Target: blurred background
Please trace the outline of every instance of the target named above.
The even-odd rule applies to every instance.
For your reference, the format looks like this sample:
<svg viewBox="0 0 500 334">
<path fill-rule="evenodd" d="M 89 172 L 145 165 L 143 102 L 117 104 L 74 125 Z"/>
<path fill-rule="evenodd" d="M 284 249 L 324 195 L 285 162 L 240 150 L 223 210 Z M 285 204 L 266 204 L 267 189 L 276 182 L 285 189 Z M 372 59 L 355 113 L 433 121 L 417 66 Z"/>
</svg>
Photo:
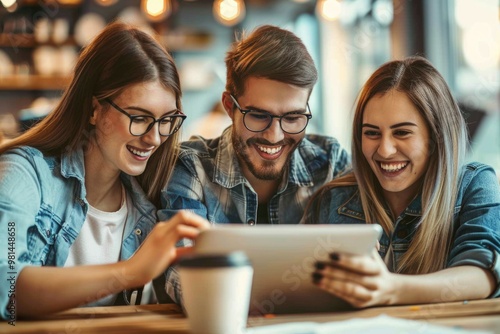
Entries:
<svg viewBox="0 0 500 334">
<path fill-rule="evenodd" d="M 416 54 L 427 57 L 444 76 L 461 106 L 469 127 L 471 142 L 470 158 L 492 165 L 500 175 L 500 5 L 498 0 L 0 0 L 0 131 L 5 141 L 16 136 L 47 114 L 58 100 L 70 79 L 72 68 L 80 50 L 109 22 L 118 19 L 130 22 L 158 34 L 162 44 L 173 54 L 181 75 L 184 111 L 188 116 L 182 131 L 184 140 L 193 134 L 216 137 L 230 122 L 218 103 L 225 86 L 225 53 L 237 35 L 263 24 L 273 24 L 293 31 L 303 40 L 316 62 L 320 77 L 309 102 L 313 116 L 307 132 L 334 135 L 346 148 L 350 147 L 350 126 L 354 101 L 363 83 L 376 68 L 386 61 Z"/>
</svg>

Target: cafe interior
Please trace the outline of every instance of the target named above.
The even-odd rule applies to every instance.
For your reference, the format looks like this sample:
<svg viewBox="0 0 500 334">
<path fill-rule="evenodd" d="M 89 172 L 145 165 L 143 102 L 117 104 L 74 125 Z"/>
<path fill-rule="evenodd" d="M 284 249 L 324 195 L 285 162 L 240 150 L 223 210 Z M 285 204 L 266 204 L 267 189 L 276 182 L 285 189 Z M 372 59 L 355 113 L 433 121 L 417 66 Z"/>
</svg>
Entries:
<svg viewBox="0 0 500 334">
<path fill-rule="evenodd" d="M 183 112 L 188 116 L 181 131 L 183 140 L 199 133 L 207 137 L 217 137 L 231 122 L 218 105 L 225 86 L 225 54 L 229 47 L 242 33 L 249 32 L 259 25 L 270 24 L 291 30 L 303 40 L 318 67 L 319 79 L 309 100 L 312 117 L 306 132 L 335 136 L 345 148 L 350 149 L 350 132 L 354 103 L 361 86 L 373 71 L 387 61 L 413 55 L 420 55 L 428 58 L 444 77 L 461 107 L 469 129 L 470 146 L 468 159 L 490 164 L 500 176 L 500 6 L 499 0 L 0 0 L 0 140 L 7 141 L 14 138 L 51 112 L 69 82 L 74 64 L 80 51 L 111 21 L 122 20 L 154 33 L 174 58 L 181 76 Z M 188 333 L 186 322 L 171 306 L 156 306 L 149 309 L 135 306 L 131 308 L 115 308 L 112 315 L 97 310 L 71 311 L 43 322 L 26 323 L 25 331 L 71 331 L 74 325 L 81 332 L 143 332 Z M 489 333 L 500 332 L 499 314 L 500 304 L 481 301 L 471 305 L 456 303 L 450 306 L 395 307 L 382 310 L 375 308 L 362 311 L 356 315 L 276 317 L 253 320 L 256 325 L 270 325 L 291 322 L 324 322 L 345 320 L 353 316 L 366 318 L 382 314 L 449 326 L 450 330 L 459 325 L 469 329 L 488 328 Z M 421 327 L 415 333 L 440 333 Z M 164 320 L 166 314 L 170 318 L 168 326 Z M 150 323 L 141 328 L 138 323 Z"/>
<path fill-rule="evenodd" d="M 412 55 L 422 55 L 429 59 L 445 78 L 461 106 L 469 127 L 470 143 L 469 159 L 489 164 L 500 172 L 500 42 L 499 3 L 494 0 L 208 0 L 1 0 L 0 13 L 0 130 L 5 140 L 15 137 L 49 112 L 57 102 L 69 80 L 77 54 L 107 23 L 117 19 L 127 21 L 156 33 L 173 56 L 179 68 L 183 92 L 183 108 L 188 117 L 181 131 L 184 140 L 195 134 L 215 137 L 230 123 L 224 113 L 216 113 L 225 83 L 224 55 L 230 44 L 243 33 L 263 24 L 276 25 L 293 31 L 304 41 L 319 70 L 319 78 L 309 102 L 313 116 L 307 132 L 331 135 L 337 138 L 344 147 L 350 148 L 350 127 L 355 99 L 363 83 L 374 70 L 386 61 Z"/>
</svg>

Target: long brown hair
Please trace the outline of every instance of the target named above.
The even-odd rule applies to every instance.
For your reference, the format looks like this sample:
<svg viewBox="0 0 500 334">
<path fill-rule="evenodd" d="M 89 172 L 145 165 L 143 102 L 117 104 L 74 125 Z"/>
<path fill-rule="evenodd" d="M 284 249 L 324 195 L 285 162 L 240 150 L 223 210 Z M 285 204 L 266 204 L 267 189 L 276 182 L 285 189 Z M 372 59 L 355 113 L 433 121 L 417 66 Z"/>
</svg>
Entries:
<svg viewBox="0 0 500 334">
<path fill-rule="evenodd" d="M 431 143 L 428 169 L 425 173 L 421 192 L 422 196 L 422 217 L 417 231 L 408 250 L 399 262 L 397 271 L 401 273 L 420 274 L 434 272 L 444 268 L 449 251 L 453 232 L 453 218 L 456 199 L 467 147 L 467 132 L 465 122 L 459 108 L 444 79 L 428 60 L 421 57 L 410 57 L 403 60 L 388 62 L 375 71 L 365 84 L 358 97 L 353 121 L 352 148 L 353 172 L 333 181 L 320 190 L 311 201 L 313 204 L 324 193 L 335 187 L 357 184 L 367 223 L 379 223 L 388 235 L 392 233 L 394 226 L 391 218 L 384 209 L 385 200 L 379 183 L 362 152 L 362 123 L 364 109 L 370 99 L 377 95 L 383 95 L 392 90 L 405 93 L 426 121 L 431 135 Z M 307 210 L 318 210 L 312 204 Z"/>
<path fill-rule="evenodd" d="M 0 147 L 0 154 L 14 147 L 25 146 L 35 147 L 48 156 L 54 156 L 86 146 L 93 135 L 93 126 L 89 123 L 93 112 L 92 102 L 93 96 L 98 100 L 116 97 L 126 88 L 134 84 L 158 80 L 167 89 L 173 92 L 176 97 L 177 108 L 181 111 L 181 90 L 178 72 L 173 60 L 167 52 L 153 37 L 138 29 L 123 23 L 116 22 L 109 25 L 83 50 L 75 67 L 74 74 L 70 84 L 55 109 L 38 124 L 17 138 Z M 177 132 L 166 140 L 150 158 L 143 174 L 137 177 L 151 202 L 158 205 L 160 201 L 160 193 L 170 177 L 178 152 L 179 133 Z"/>
</svg>

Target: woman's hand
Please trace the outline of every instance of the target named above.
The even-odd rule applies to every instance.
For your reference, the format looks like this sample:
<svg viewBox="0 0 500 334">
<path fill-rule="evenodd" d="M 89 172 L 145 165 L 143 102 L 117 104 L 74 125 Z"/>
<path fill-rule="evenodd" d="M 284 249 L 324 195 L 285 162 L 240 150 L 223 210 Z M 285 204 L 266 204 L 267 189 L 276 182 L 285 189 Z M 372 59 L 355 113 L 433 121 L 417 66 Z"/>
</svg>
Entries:
<svg viewBox="0 0 500 334">
<path fill-rule="evenodd" d="M 209 222 L 196 214 L 186 211 L 181 211 L 174 216 L 168 221 L 160 222 L 156 225 L 140 247 L 132 257 L 128 261 L 130 265 L 128 267 L 126 277 L 134 282 L 130 287 L 143 285 L 155 278 L 165 271 L 168 266 L 179 256 L 189 252 L 191 247 L 176 248 L 175 245 L 180 239 L 187 238 L 192 239 L 196 238 L 201 231 L 210 228 Z"/>
<path fill-rule="evenodd" d="M 346 301 L 355 307 L 360 308 L 377 305 L 385 305 L 392 304 L 392 297 L 397 290 L 397 285 L 396 274 L 389 272 L 385 264 L 375 249 L 371 255 L 364 256 L 332 253 L 329 257 L 333 260 L 329 262 L 318 262 L 316 265 L 317 270 L 313 273 L 313 282 L 322 289 Z"/>
</svg>

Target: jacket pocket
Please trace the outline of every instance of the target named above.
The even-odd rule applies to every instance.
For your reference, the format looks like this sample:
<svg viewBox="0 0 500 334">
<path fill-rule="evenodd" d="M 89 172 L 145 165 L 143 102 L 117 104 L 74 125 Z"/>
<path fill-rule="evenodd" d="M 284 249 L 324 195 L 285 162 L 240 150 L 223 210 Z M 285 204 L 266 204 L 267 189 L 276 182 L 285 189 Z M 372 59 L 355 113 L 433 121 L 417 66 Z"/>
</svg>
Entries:
<svg viewBox="0 0 500 334">
<path fill-rule="evenodd" d="M 29 262 L 34 265 L 46 265 L 47 256 L 54 244 L 56 234 L 59 227 L 60 227 L 61 221 L 53 212 L 52 208 L 48 205 L 42 204 L 38 213 L 35 219 L 35 224 L 28 228 L 27 237 L 27 243 L 29 254 Z"/>
</svg>

